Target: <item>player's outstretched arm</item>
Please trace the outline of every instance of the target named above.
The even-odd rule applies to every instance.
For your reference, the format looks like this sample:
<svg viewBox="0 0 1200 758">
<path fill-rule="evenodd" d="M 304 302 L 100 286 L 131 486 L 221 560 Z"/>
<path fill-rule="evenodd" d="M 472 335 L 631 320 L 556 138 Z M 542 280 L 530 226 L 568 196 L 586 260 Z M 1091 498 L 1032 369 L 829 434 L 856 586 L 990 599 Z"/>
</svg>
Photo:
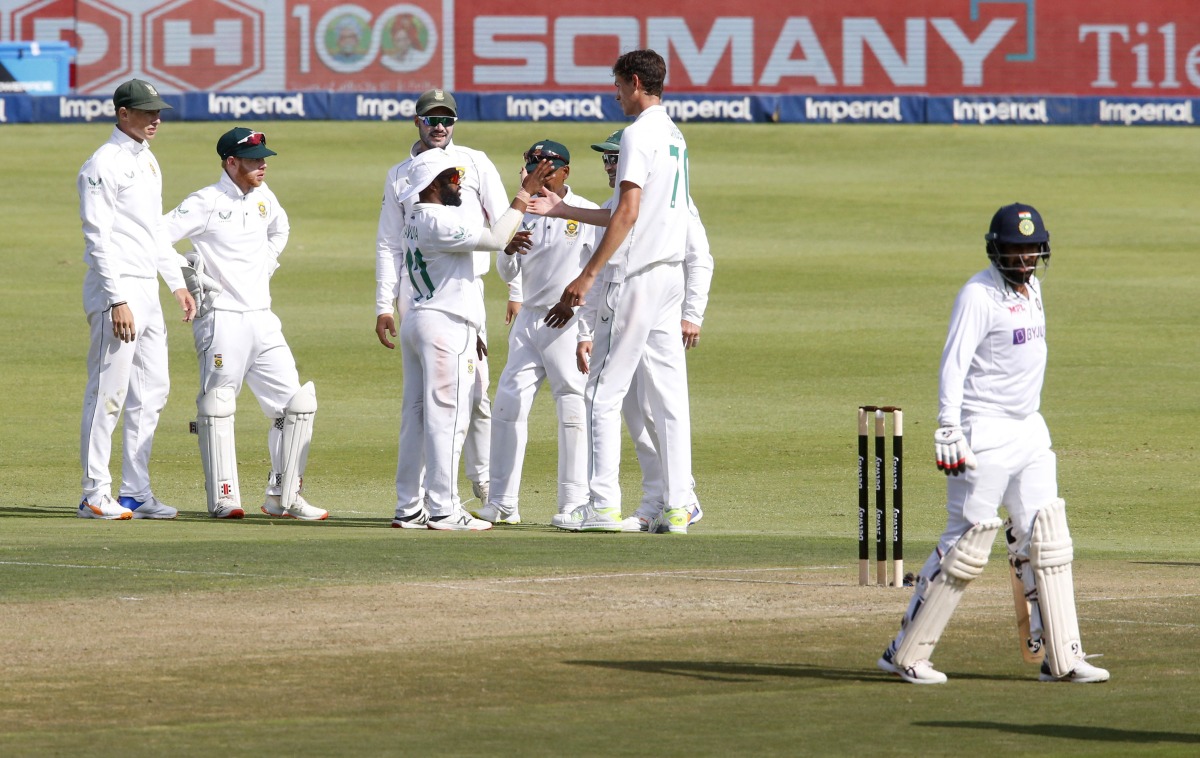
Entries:
<svg viewBox="0 0 1200 758">
<path fill-rule="evenodd" d="M 526 212 L 536 215 L 557 218 L 570 218 L 594 226 L 607 227 L 610 221 L 611 215 L 608 210 L 599 208 L 582 208 L 565 203 L 556 193 L 533 197 L 527 207 Z"/>
</svg>

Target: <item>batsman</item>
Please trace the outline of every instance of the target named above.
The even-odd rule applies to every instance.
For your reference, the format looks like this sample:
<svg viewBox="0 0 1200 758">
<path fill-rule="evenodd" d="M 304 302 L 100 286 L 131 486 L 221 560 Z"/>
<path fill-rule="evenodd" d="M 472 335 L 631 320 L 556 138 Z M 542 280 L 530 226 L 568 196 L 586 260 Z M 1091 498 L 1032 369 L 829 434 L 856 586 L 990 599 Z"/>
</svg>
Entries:
<svg viewBox="0 0 1200 758">
<path fill-rule="evenodd" d="M 1063 500 L 1058 496 L 1055 455 L 1047 426 L 1039 410 L 1047 357 L 1047 329 L 1039 275 L 1050 264 L 1049 234 L 1037 209 L 1015 202 L 996 211 L 985 238 L 989 266 L 972 277 L 960 291 L 954 304 L 940 368 L 938 429 L 934 439 L 937 467 L 947 475 L 947 527 L 919 574 L 916 588 L 897 635 L 878 661 L 878 667 L 913 684 L 941 684 L 948 678 L 931 664 L 932 652 L 968 584 L 982 573 L 1002 523 L 996 514 L 1003 504 L 1009 517 L 1007 536 L 1009 561 L 1025 592 L 1018 613 L 1028 608 L 1028 632 L 1023 642 L 1027 660 L 1043 652 L 1040 681 L 1082 683 L 1107 682 L 1109 672 L 1090 663 L 1083 650 L 1076 612 L 1072 573 L 1073 547 Z"/>
</svg>

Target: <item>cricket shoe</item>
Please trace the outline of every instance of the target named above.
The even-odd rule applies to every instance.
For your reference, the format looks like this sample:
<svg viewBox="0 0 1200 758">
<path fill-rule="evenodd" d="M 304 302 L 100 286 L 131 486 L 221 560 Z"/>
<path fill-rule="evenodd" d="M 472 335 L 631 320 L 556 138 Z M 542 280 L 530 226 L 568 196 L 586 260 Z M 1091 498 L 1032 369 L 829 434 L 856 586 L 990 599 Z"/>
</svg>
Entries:
<svg viewBox="0 0 1200 758">
<path fill-rule="evenodd" d="M 221 498 L 210 511 L 210 515 L 214 518 L 221 519 L 235 520 L 244 518 L 245 514 L 244 510 L 238 502 L 228 498 Z"/>
<path fill-rule="evenodd" d="M 1095 683 L 1109 681 L 1110 675 L 1108 671 L 1086 662 L 1085 656 L 1080 656 L 1075 662 L 1074 666 L 1069 673 L 1061 677 L 1053 676 L 1048 662 L 1043 660 L 1039 677 L 1039 681 L 1046 682 Z"/>
<path fill-rule="evenodd" d="M 640 515 L 636 514 L 621 520 L 621 531 L 631 533 L 644 533 L 648 532 L 650 520 Z"/>
<path fill-rule="evenodd" d="M 133 518 L 133 512 L 129 509 L 122 506 L 115 501 L 108 495 L 97 495 L 82 500 L 77 511 L 77 516 L 81 518 L 112 520 L 128 520 Z"/>
<path fill-rule="evenodd" d="M 427 528 L 432 530 L 447 531 L 484 531 L 492 528 L 492 523 L 473 517 L 459 506 L 451 515 L 438 517 L 430 516 L 427 523 Z"/>
<path fill-rule="evenodd" d="M 122 496 L 118 499 L 120 505 L 132 511 L 134 519 L 175 519 L 178 514 L 178 510 L 163 503 L 150 494 L 144 501 L 139 501 L 130 496 Z"/>
<path fill-rule="evenodd" d="M 590 513 L 580 522 L 579 530 L 587 532 L 595 531 L 602 532 L 620 532 L 624 530 L 619 507 L 611 506 L 598 508 L 593 506 L 589 509 Z"/>
<path fill-rule="evenodd" d="M 659 514 L 650 524 L 648 528 L 649 533 L 670 534 L 687 534 L 689 522 L 689 508 L 681 508 L 667 509 Z"/>
<path fill-rule="evenodd" d="M 391 521 L 391 528 L 416 529 L 426 530 L 429 518 L 428 512 L 422 507 L 413 513 L 402 516 L 398 515 Z"/>
<path fill-rule="evenodd" d="M 521 518 L 517 509 L 507 510 L 500 506 L 489 503 L 477 509 L 468 511 L 471 515 L 478 519 L 486 521 L 493 524 L 499 524 L 516 525 L 521 523 Z"/>
<path fill-rule="evenodd" d="M 919 660 L 905 667 L 901 667 L 893 662 L 891 645 L 878 660 L 876 665 L 883 671 L 894 674 L 906 682 L 914 684 L 944 684 L 947 680 L 946 675 L 934 669 L 930 661 L 925 659 Z"/>
<path fill-rule="evenodd" d="M 286 509 L 282 507 L 281 496 L 277 495 L 266 495 L 265 501 L 261 509 L 264 514 L 274 517 L 292 518 L 307 521 L 319 521 L 328 519 L 328 511 L 312 506 L 298 492 L 291 507 Z"/>
<path fill-rule="evenodd" d="M 703 519 L 704 514 L 700 505 L 697 501 L 688 507 L 689 519 L 689 526 L 697 523 Z"/>
<path fill-rule="evenodd" d="M 585 519 L 594 514 L 594 510 L 590 502 L 579 506 L 570 512 L 557 514 L 552 517 L 551 522 L 551 526 L 568 531 L 579 531 L 582 524 Z"/>
</svg>

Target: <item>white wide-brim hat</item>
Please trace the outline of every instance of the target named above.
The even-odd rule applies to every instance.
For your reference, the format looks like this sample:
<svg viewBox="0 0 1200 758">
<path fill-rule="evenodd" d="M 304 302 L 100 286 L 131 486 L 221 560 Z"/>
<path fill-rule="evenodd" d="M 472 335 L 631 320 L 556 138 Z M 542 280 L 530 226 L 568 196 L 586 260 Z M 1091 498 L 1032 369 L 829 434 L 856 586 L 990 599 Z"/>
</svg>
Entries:
<svg viewBox="0 0 1200 758">
<path fill-rule="evenodd" d="M 457 163 L 444 149 L 434 148 L 422 152 L 414 157 L 408 169 L 408 185 L 398 199 L 400 203 L 405 203 L 418 195 L 430 185 L 439 175 L 448 170 L 457 168 Z"/>
</svg>

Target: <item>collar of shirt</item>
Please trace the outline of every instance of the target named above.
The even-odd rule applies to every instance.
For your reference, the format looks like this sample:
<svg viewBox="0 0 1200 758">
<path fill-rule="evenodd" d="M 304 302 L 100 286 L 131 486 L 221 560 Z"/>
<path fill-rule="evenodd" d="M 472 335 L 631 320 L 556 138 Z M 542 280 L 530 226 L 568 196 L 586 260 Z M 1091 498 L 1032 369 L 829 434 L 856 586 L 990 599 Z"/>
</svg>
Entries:
<svg viewBox="0 0 1200 758">
<path fill-rule="evenodd" d="M 113 126 L 113 133 L 111 138 L 118 146 L 134 155 L 138 154 L 149 147 L 147 142 L 134 139 L 122 131 L 117 126 Z"/>
<path fill-rule="evenodd" d="M 239 199 L 243 197 L 251 194 L 258 188 L 253 188 L 248 192 L 243 193 L 241 189 L 236 184 L 228 174 L 228 173 L 222 170 L 220 179 L 218 183 L 218 187 L 222 192 L 235 199 Z"/>
</svg>

